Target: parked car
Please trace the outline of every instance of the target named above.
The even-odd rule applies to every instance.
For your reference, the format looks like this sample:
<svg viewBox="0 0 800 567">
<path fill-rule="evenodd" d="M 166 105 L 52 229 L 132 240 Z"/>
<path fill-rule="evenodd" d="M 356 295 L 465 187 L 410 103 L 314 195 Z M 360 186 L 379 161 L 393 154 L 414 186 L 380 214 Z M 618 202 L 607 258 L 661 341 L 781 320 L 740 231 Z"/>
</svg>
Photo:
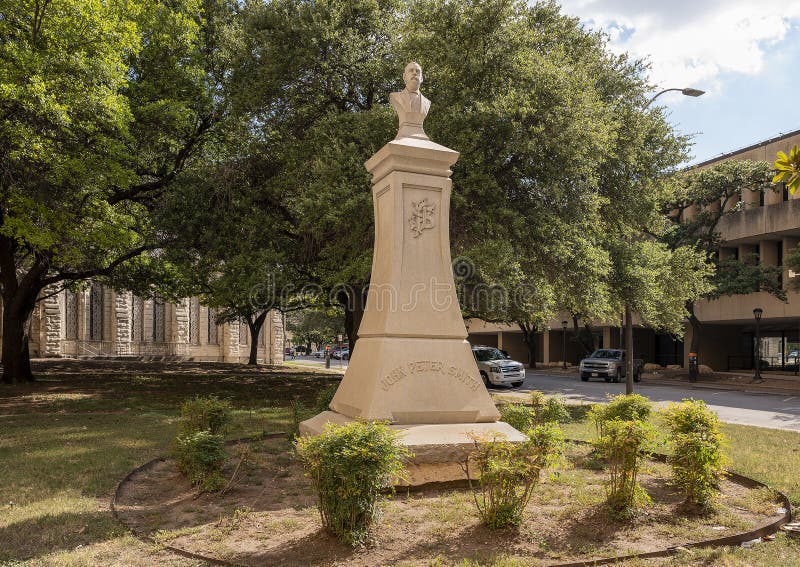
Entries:
<svg viewBox="0 0 800 567">
<path fill-rule="evenodd" d="M 582 381 L 588 381 L 592 377 L 600 377 L 604 378 L 606 382 L 621 382 L 626 376 L 626 364 L 625 351 L 620 349 L 598 349 L 587 358 L 580 361 L 580 375 Z M 644 364 L 642 359 L 634 359 L 634 373 L 633 378 L 635 382 L 641 381 L 641 376 Z"/>
<path fill-rule="evenodd" d="M 486 386 L 495 385 L 503 385 L 508 384 L 515 388 L 521 386 L 525 378 L 525 369 L 523 364 L 512 360 L 508 354 L 494 347 L 478 345 L 474 345 L 472 349 L 480 374 Z"/>
<path fill-rule="evenodd" d="M 337 350 L 331 350 L 331 356 L 336 359 L 348 360 L 350 352 L 348 347 L 344 347 Z"/>
<path fill-rule="evenodd" d="M 325 356 L 326 351 L 324 350 L 316 350 L 318 351 L 313 351 L 310 356 L 314 356 L 316 358 L 324 358 Z"/>
<path fill-rule="evenodd" d="M 295 354 L 295 349 L 292 347 L 285 347 L 284 352 L 285 355 L 290 356 L 294 356 Z"/>
</svg>

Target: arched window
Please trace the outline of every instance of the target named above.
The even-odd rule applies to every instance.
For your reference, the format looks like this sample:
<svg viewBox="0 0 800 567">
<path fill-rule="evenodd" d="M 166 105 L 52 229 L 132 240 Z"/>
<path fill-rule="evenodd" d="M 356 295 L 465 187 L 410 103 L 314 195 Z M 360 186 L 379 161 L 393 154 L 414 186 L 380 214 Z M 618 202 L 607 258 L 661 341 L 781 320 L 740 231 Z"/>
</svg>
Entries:
<svg viewBox="0 0 800 567">
<path fill-rule="evenodd" d="M 103 338 L 103 322 L 104 300 L 104 293 L 103 286 L 99 284 L 91 283 L 89 302 L 90 306 L 89 321 L 89 340 L 101 341 Z"/>
<path fill-rule="evenodd" d="M 218 326 L 216 320 L 216 310 L 213 308 L 208 308 L 208 344 L 218 344 Z"/>
<path fill-rule="evenodd" d="M 165 306 L 162 299 L 154 299 L 153 304 L 153 315 L 152 338 L 153 342 L 158 343 L 163 343 L 165 339 Z"/>
<path fill-rule="evenodd" d="M 76 340 L 78 336 L 78 297 L 77 293 L 67 290 L 65 296 L 65 336 L 67 340 Z"/>
</svg>

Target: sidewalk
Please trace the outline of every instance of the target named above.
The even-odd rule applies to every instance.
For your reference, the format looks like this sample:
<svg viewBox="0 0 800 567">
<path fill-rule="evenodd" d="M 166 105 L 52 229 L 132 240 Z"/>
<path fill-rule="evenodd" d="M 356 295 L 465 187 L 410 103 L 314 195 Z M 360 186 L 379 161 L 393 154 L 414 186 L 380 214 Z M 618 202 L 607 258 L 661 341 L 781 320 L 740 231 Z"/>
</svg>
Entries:
<svg viewBox="0 0 800 567">
<path fill-rule="evenodd" d="M 738 391 L 752 393 L 766 393 L 784 395 L 800 395 L 800 377 L 789 374 L 782 374 L 762 373 L 762 382 L 757 384 L 752 383 L 753 377 L 752 372 L 717 372 L 699 376 L 698 381 L 694 383 L 689 381 L 688 372 L 684 369 L 677 370 L 659 369 L 658 371 L 642 373 L 642 383 L 650 385 L 680 386 L 690 389 L 704 389 Z M 571 367 L 566 370 L 559 368 L 542 368 L 528 369 L 528 373 L 545 375 L 578 377 L 579 373 L 577 367 Z"/>
</svg>

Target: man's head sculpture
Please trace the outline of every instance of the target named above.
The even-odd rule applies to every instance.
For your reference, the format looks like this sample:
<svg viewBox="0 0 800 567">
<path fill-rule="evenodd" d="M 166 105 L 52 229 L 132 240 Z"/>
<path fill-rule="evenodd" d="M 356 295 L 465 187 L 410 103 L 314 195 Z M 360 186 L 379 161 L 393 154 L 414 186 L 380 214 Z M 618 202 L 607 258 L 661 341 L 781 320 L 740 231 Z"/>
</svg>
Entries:
<svg viewBox="0 0 800 567">
<path fill-rule="evenodd" d="M 418 92 L 423 80 L 422 68 L 417 62 L 410 62 L 405 68 L 403 76 L 407 92 Z"/>
</svg>

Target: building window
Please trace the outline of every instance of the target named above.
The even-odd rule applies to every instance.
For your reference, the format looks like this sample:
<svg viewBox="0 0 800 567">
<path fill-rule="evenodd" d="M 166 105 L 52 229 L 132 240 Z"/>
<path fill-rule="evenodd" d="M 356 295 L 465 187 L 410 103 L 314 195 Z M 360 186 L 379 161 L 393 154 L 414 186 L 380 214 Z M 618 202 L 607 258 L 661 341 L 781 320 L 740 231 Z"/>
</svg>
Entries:
<svg viewBox="0 0 800 567">
<path fill-rule="evenodd" d="M 137 342 L 142 342 L 144 333 L 143 321 L 144 319 L 144 303 L 141 297 L 134 295 L 132 299 L 131 335 L 131 340 Z"/>
<path fill-rule="evenodd" d="M 763 190 L 759 190 L 759 206 L 763 207 L 765 203 L 765 194 Z"/>
<path fill-rule="evenodd" d="M 153 299 L 153 313 L 152 338 L 153 342 L 162 343 L 165 341 L 165 305 L 161 299 Z"/>
<path fill-rule="evenodd" d="M 788 201 L 789 199 L 789 192 L 788 188 L 785 182 L 784 184 L 783 182 L 779 184 L 779 189 L 782 193 L 782 200 L 784 201 Z"/>
<path fill-rule="evenodd" d="M 100 341 L 103 339 L 103 321 L 104 293 L 103 286 L 99 284 L 91 283 L 90 293 L 89 340 Z"/>
<path fill-rule="evenodd" d="M 189 340 L 191 344 L 199 344 L 199 321 L 200 307 L 198 298 L 190 298 L 189 303 Z"/>
<path fill-rule="evenodd" d="M 76 340 L 78 331 L 78 295 L 74 292 L 67 290 L 65 296 L 66 340 Z"/>
<path fill-rule="evenodd" d="M 208 344 L 218 344 L 218 328 L 216 320 L 216 310 L 212 308 L 208 308 L 208 340 Z"/>
</svg>

